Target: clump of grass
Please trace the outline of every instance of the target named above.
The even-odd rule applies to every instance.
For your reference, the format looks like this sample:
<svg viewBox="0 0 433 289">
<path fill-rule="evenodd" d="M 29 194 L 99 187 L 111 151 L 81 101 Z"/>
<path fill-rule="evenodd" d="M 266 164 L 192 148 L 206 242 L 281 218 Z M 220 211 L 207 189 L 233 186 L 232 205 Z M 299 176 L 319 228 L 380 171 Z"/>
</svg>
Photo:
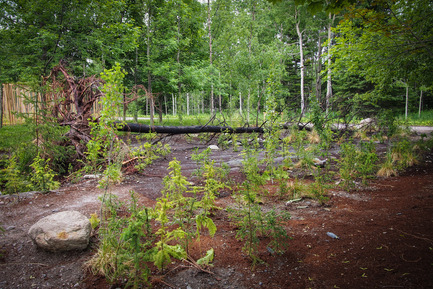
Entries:
<svg viewBox="0 0 433 289">
<path fill-rule="evenodd" d="M 380 167 L 377 173 L 377 176 L 380 177 L 386 177 L 397 176 L 398 174 L 398 172 L 395 167 L 394 163 L 392 159 L 391 154 L 387 154 L 387 156 L 386 160 Z"/>
<path fill-rule="evenodd" d="M 312 131 L 307 134 L 307 139 L 310 143 L 315 144 L 319 144 L 321 140 L 320 137 L 320 136 L 316 129 L 313 129 Z"/>
</svg>

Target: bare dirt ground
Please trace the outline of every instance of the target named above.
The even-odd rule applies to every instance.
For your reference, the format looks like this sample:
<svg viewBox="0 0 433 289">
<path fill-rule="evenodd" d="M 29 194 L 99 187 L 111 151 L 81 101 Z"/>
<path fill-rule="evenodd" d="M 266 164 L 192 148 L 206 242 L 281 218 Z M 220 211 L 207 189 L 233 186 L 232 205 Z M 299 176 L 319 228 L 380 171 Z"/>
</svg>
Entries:
<svg viewBox="0 0 433 289">
<path fill-rule="evenodd" d="M 283 254 L 271 254 L 266 248 L 266 238 L 262 239 L 259 257 L 266 263 L 251 268 L 251 262 L 242 251 L 243 243 L 235 238 L 235 227 L 230 223 L 226 210 L 218 210 L 213 217 L 218 229 L 213 239 L 202 235 L 200 244 L 195 244 L 192 251 L 196 256 L 211 247 L 215 249 L 214 267 L 209 268 L 212 274 L 201 271 L 185 263 L 175 262 L 165 275 L 153 279 L 154 288 L 385 288 L 433 288 L 433 154 L 429 154 L 423 162 L 397 177 L 372 181 L 368 187 L 362 190 L 348 192 L 337 189 L 328 192 L 329 200 L 324 206 L 309 198 L 286 206 L 284 201 L 273 199 L 265 200 L 282 209 L 289 211 L 292 217 L 285 225 L 291 238 L 287 251 Z M 0 237 L 0 288 L 119 288 L 106 283 L 102 277 L 93 276 L 83 269 L 83 263 L 94 254 L 98 239 L 94 238 L 86 251 L 59 253 L 50 253 L 37 249 L 27 235 L 29 227 L 41 218 L 58 211 L 76 210 L 88 216 L 99 211 L 102 192 L 96 188 L 96 180 L 85 179 L 75 183 L 65 183 L 59 190 L 47 194 L 31 193 L 23 195 L 18 203 L 13 197 L 0 199 L 0 224 L 6 231 Z M 158 160 L 148 168 L 144 174 L 125 175 L 125 181 L 111 190 L 123 200 L 129 199 L 129 190 L 139 193 L 140 204 L 152 207 L 162 190 L 162 179 L 167 173 L 168 162 L 174 157 L 181 161 L 183 173 L 188 177 L 196 166 L 190 157 L 195 147 L 203 148 L 207 145 L 186 142 L 182 137 L 174 137 L 169 140 L 173 152 L 165 159 Z M 212 156 L 217 162 L 226 162 L 232 167 L 230 177 L 241 179 L 239 153 L 228 151 L 213 151 Z M 216 204 L 224 208 L 233 202 L 229 194 L 222 192 Z M 334 232 L 340 239 L 329 238 L 326 232 Z M 269 185 L 270 192 L 275 188 Z"/>
</svg>

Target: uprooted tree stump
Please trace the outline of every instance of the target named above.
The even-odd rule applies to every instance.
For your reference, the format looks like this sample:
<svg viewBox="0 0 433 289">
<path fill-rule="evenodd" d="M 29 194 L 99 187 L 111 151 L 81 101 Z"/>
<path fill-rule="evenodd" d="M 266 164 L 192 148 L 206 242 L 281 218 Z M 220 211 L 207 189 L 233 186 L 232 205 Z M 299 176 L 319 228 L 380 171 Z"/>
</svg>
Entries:
<svg viewBox="0 0 433 289">
<path fill-rule="evenodd" d="M 69 130 L 65 135 L 70 141 L 75 148 L 78 158 L 85 158 L 86 145 L 91 139 L 91 122 L 97 123 L 99 119 L 97 115 L 98 105 L 98 100 L 104 95 L 100 88 L 105 81 L 95 76 L 80 78 L 75 77 L 69 74 L 62 61 L 59 65 L 54 67 L 49 76 L 44 78 L 43 85 L 48 87 L 48 91 L 45 96 L 46 99 L 51 98 L 50 107 L 47 107 L 49 102 L 45 101 L 45 107 L 57 121 L 62 126 L 69 126 Z M 124 98 L 124 104 L 127 104 L 135 100 L 139 97 L 138 90 L 142 90 L 148 95 L 146 89 L 142 86 L 135 86 L 132 90 L 132 97 Z"/>
<path fill-rule="evenodd" d="M 91 138 L 91 129 L 89 121 L 97 121 L 92 117 L 94 105 L 102 95 L 100 88 L 103 82 L 102 80 L 93 76 L 85 78 L 76 78 L 70 75 L 61 62 L 59 65 L 54 67 L 48 77 L 44 78 L 44 85 L 50 86 L 48 94 L 52 100 L 52 105 L 49 109 L 54 117 L 61 126 L 70 126 L 69 130 L 65 135 L 75 147 L 78 157 L 83 158 L 86 149 L 86 145 Z"/>
</svg>

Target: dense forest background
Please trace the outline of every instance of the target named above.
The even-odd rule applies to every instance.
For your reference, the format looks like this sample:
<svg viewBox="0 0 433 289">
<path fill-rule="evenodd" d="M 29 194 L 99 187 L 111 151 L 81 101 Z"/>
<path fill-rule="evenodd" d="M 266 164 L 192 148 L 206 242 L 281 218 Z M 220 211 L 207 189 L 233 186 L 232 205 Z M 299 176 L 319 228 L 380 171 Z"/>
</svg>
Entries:
<svg viewBox="0 0 433 289">
<path fill-rule="evenodd" d="M 338 118 L 366 117 L 384 110 L 400 114 L 432 108 L 433 67 L 433 5 L 430 0 L 410 1 L 333 1 L 200 0 L 30 0 L 0 0 L 0 83 L 24 83 L 36 90 L 41 88 L 42 76 L 48 76 L 52 68 L 61 62 L 68 67 L 70 74 L 78 78 L 98 74 L 118 63 L 128 73 L 124 79 L 125 92 L 138 85 L 145 87 L 152 97 L 143 97 L 128 106 L 129 112 L 135 115 L 208 113 L 224 112 L 229 113 L 238 112 L 248 124 L 256 119 L 257 113 L 276 111 L 299 116 L 312 110 L 320 110 Z"/>
</svg>

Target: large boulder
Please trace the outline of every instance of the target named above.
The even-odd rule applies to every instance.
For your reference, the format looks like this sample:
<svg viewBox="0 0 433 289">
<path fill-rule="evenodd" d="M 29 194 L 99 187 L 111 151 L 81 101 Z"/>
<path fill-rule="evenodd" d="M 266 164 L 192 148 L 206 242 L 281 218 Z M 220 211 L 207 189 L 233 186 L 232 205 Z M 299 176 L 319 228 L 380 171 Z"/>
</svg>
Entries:
<svg viewBox="0 0 433 289">
<path fill-rule="evenodd" d="M 28 234 L 37 246 L 45 250 L 55 252 L 59 251 L 78 250 L 83 250 L 88 246 L 91 232 L 91 225 L 89 220 L 82 213 L 75 211 L 65 211 L 56 213 L 43 218 L 33 225 L 29 230 Z"/>
</svg>

